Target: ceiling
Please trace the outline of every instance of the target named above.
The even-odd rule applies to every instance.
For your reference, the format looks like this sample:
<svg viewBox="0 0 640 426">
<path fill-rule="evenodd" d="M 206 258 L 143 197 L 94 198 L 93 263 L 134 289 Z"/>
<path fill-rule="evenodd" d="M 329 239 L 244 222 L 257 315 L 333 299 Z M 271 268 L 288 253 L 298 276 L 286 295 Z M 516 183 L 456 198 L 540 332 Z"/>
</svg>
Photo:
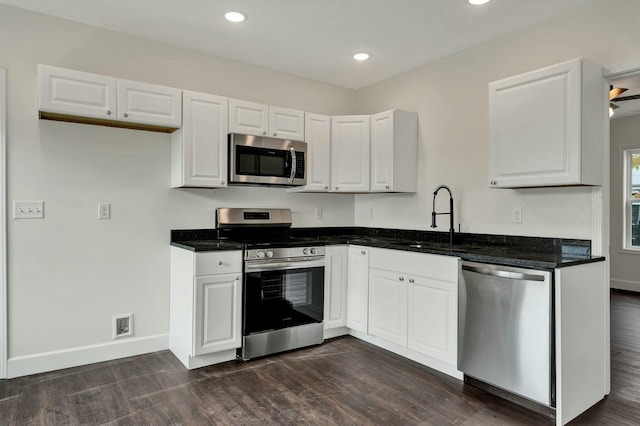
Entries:
<svg viewBox="0 0 640 426">
<path fill-rule="evenodd" d="M 0 4 L 10 5 L 199 51 L 354 89 L 369 85 L 523 27 L 588 3 L 594 0 L 494 0 L 482 6 L 472 6 L 465 0 L 154 0 L 0 0 Z M 245 22 L 237 24 L 226 21 L 222 14 L 231 10 L 243 12 L 248 16 Z M 356 62 L 351 55 L 362 51 L 370 53 L 371 58 L 364 62 Z"/>
</svg>

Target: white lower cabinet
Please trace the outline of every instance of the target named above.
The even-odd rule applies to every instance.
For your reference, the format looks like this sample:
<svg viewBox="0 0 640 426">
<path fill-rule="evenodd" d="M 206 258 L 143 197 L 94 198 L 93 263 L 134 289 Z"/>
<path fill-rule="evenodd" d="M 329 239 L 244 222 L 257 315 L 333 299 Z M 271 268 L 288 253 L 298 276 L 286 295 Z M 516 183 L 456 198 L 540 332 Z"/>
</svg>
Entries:
<svg viewBox="0 0 640 426">
<path fill-rule="evenodd" d="M 408 348 L 452 365 L 457 365 L 457 289 L 458 283 L 442 281 L 417 276 L 409 279 L 408 294 Z"/>
<path fill-rule="evenodd" d="M 367 333 L 368 329 L 369 269 L 369 247 L 357 246 L 349 246 L 348 251 L 348 278 L 347 301 L 347 327 L 358 332 Z"/>
<path fill-rule="evenodd" d="M 375 248 L 371 248 L 369 258 L 368 325 L 368 336 L 382 340 L 371 342 L 380 343 L 387 349 L 391 350 L 446 373 L 459 376 L 457 369 L 457 324 L 459 259 L 455 257 Z M 390 342 L 392 347 L 383 343 Z"/>
<path fill-rule="evenodd" d="M 325 281 L 324 304 L 324 331 L 331 330 L 347 326 L 347 277 L 348 249 L 346 245 L 340 245 L 338 246 L 329 246 L 325 247 Z"/>
<path fill-rule="evenodd" d="M 179 360 L 189 369 L 197 368 L 216 363 L 236 359 L 236 349 L 241 346 L 242 257 L 242 251 L 195 252 L 171 246 L 170 322 L 170 349 Z"/>
<path fill-rule="evenodd" d="M 230 274 L 214 275 L 195 278 L 195 335 L 193 353 L 199 355 L 239 347 L 241 337 L 237 330 L 240 310 L 236 307 L 240 292 L 240 274 Z"/>
<path fill-rule="evenodd" d="M 369 304 L 368 331 L 370 335 L 377 336 L 402 346 L 407 346 L 407 284 L 404 276 L 395 272 L 373 269 L 369 269 Z"/>
</svg>

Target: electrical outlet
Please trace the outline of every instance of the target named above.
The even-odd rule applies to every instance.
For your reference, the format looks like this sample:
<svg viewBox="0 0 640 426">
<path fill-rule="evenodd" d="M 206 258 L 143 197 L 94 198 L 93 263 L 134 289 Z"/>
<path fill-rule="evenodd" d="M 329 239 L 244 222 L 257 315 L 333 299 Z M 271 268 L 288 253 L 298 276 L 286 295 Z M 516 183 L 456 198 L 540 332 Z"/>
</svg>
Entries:
<svg viewBox="0 0 640 426">
<path fill-rule="evenodd" d="M 322 208 L 320 207 L 316 207 L 315 210 L 315 219 L 322 219 L 322 213 L 323 215 Z"/>
<path fill-rule="evenodd" d="M 520 207 L 513 207 L 512 212 L 512 223 L 519 224 L 523 223 L 522 222 L 522 208 Z"/>
<path fill-rule="evenodd" d="M 13 219 L 40 219 L 44 218 L 44 201 L 34 202 L 19 202 L 14 202 L 14 206 Z"/>
<path fill-rule="evenodd" d="M 108 203 L 98 203 L 98 219 L 110 219 L 110 204 Z"/>
<path fill-rule="evenodd" d="M 124 337 L 128 337 L 133 336 L 133 312 L 128 314 L 114 315 L 112 318 L 113 321 L 112 332 L 113 339 Z"/>
</svg>

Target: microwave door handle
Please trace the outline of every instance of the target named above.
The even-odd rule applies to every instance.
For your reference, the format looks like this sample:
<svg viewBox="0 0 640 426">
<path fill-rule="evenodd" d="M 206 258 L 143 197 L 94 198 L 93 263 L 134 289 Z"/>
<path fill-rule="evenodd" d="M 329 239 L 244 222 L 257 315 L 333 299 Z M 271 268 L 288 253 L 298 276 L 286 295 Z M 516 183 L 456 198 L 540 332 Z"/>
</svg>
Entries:
<svg viewBox="0 0 640 426">
<path fill-rule="evenodd" d="M 289 179 L 289 184 L 293 184 L 297 167 L 296 153 L 293 147 L 290 147 L 289 149 L 291 156 L 292 161 L 291 162 L 291 171 Z"/>
</svg>

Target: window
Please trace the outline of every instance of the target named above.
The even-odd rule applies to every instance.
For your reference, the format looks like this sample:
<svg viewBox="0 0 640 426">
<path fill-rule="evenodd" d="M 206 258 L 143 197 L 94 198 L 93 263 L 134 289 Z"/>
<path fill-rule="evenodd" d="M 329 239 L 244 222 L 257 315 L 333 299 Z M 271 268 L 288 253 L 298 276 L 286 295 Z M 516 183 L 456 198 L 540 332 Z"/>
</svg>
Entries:
<svg viewBox="0 0 640 426">
<path fill-rule="evenodd" d="M 629 249 L 640 250 L 640 149 L 628 150 L 624 152 L 625 166 L 625 186 L 624 200 L 625 204 L 624 225 L 625 239 L 624 248 Z"/>
</svg>

